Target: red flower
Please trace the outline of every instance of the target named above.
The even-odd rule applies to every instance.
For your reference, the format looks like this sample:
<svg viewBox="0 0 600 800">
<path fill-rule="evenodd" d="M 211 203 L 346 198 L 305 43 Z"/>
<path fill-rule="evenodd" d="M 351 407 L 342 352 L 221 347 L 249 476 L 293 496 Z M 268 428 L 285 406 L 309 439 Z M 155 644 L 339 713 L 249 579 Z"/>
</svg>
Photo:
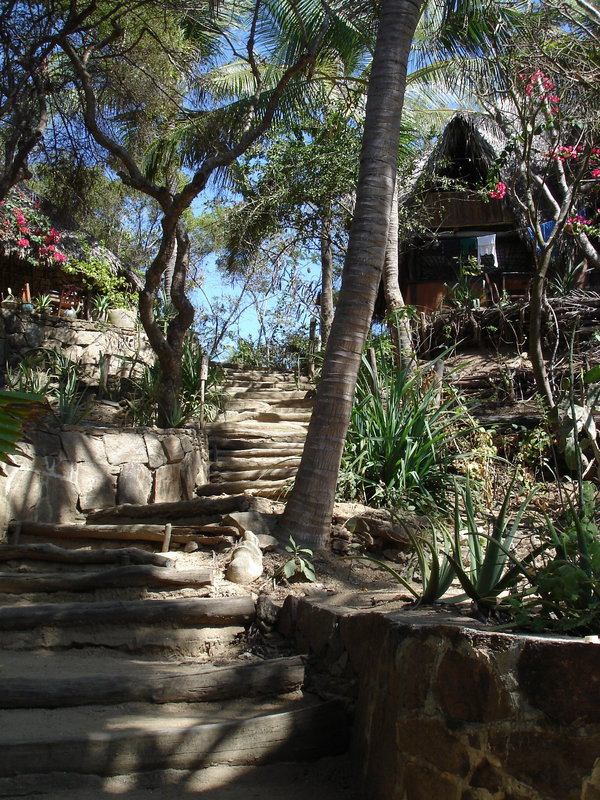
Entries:
<svg viewBox="0 0 600 800">
<path fill-rule="evenodd" d="M 494 189 L 490 193 L 490 198 L 495 199 L 501 199 L 505 197 L 506 191 L 506 186 L 503 182 L 499 181 L 496 185 Z"/>
<path fill-rule="evenodd" d="M 25 248 L 29 247 L 29 242 L 25 237 L 24 239 L 23 237 L 18 240 L 17 245 L 20 247 Z"/>
</svg>

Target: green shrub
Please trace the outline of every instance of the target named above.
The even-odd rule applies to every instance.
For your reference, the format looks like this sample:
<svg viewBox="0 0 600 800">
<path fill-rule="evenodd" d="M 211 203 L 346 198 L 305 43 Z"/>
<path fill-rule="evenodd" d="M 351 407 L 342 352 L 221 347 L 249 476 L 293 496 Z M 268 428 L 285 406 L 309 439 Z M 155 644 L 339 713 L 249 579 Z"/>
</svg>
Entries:
<svg viewBox="0 0 600 800">
<path fill-rule="evenodd" d="M 440 398 L 440 386 L 431 377 L 435 362 L 422 369 L 411 371 L 410 367 L 395 369 L 387 359 L 378 359 L 378 376 L 367 360 L 363 358 L 342 464 L 339 488 L 341 495 L 377 506 L 398 507 L 410 505 L 425 512 L 433 506 L 444 508 L 449 506 L 448 497 L 457 481 L 464 481 L 464 475 L 459 475 L 459 466 L 465 472 L 471 452 L 461 452 L 461 445 L 470 450 L 469 437 L 474 433 L 474 426 L 464 405 L 454 392 Z"/>
</svg>

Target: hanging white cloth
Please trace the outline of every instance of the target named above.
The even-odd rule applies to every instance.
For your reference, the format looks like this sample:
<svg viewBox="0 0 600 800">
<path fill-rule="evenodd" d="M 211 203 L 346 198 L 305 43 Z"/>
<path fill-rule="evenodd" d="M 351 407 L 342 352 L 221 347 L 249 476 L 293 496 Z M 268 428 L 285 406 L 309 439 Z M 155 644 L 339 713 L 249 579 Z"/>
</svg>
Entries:
<svg viewBox="0 0 600 800">
<path fill-rule="evenodd" d="M 495 269 L 498 265 L 496 249 L 496 234 L 477 237 L 478 255 L 478 263 L 487 269 Z"/>
</svg>

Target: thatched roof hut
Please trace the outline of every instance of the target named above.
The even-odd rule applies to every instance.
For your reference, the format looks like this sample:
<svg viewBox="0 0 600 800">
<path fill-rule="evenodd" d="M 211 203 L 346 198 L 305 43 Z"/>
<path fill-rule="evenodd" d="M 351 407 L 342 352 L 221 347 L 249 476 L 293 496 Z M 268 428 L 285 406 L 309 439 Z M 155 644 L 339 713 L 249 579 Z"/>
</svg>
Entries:
<svg viewBox="0 0 600 800">
<path fill-rule="evenodd" d="M 138 276 L 131 275 L 115 254 L 84 231 L 76 231 L 66 225 L 51 204 L 36 195 L 25 187 L 19 187 L 19 191 L 3 208 L 3 234 L 0 238 L 0 291 L 2 299 L 11 294 L 20 300 L 26 286 L 31 297 L 44 294 L 55 296 L 70 292 L 84 300 L 89 291 L 81 275 L 68 270 L 64 266 L 74 262 L 99 259 L 107 265 L 113 274 L 126 277 L 133 291 L 139 289 L 141 281 Z M 39 229 L 41 218 L 45 224 L 43 230 Z M 15 223 L 20 219 L 24 220 L 21 226 Z M 22 247 L 24 240 L 28 244 Z"/>
<path fill-rule="evenodd" d="M 447 286 L 454 284 L 460 279 L 460 267 L 470 257 L 475 258 L 482 267 L 481 276 L 471 282 L 473 292 L 481 294 L 482 298 L 494 292 L 525 293 L 533 263 L 531 246 L 524 221 L 517 207 L 512 206 L 508 197 L 490 199 L 482 190 L 506 143 L 505 137 L 490 119 L 480 114 L 457 112 L 450 120 L 441 135 L 416 167 L 403 194 L 402 203 L 418 213 L 426 231 L 403 242 L 400 272 L 407 301 L 423 310 L 432 310 L 440 305 L 447 293 Z M 500 167 L 500 175 L 508 182 L 511 166 L 508 161 Z"/>
</svg>

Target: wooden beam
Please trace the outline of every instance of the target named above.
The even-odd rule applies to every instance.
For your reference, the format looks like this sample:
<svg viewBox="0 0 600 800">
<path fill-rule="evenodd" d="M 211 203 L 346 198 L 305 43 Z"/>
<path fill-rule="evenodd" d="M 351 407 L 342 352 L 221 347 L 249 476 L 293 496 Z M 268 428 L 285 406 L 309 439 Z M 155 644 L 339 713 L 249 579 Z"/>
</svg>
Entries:
<svg viewBox="0 0 600 800">
<path fill-rule="evenodd" d="M 302 657 L 294 656 L 249 663 L 220 666 L 204 666 L 201 671 L 186 670 L 179 667 L 167 673 L 154 674 L 150 664 L 147 671 L 133 670 L 129 673 L 116 675 L 94 674 L 63 678 L 3 678 L 0 708 L 57 708 L 92 704 L 96 705 L 146 701 L 156 703 L 213 701 L 226 698 L 264 694 L 283 694 L 298 688 L 304 681 L 304 663 Z"/>
<path fill-rule="evenodd" d="M 243 597 L 203 598 L 187 598 L 167 600 L 114 601 L 108 602 L 39 604 L 30 606 L 20 605 L 0 608 L 0 630 L 25 630 L 43 626 L 57 626 L 103 624 L 140 625 L 169 622 L 174 626 L 190 627 L 199 626 L 213 627 L 249 624 L 255 617 L 255 606 L 251 596 Z"/>
<path fill-rule="evenodd" d="M 165 534 L 165 526 L 153 524 L 92 524 L 88 525 L 23 522 L 21 526 L 21 536 L 31 536 L 49 538 L 72 539 L 97 539 L 131 541 L 143 541 L 163 543 Z M 212 544 L 204 540 L 220 536 L 239 538 L 239 533 L 236 527 L 222 525 L 172 526 L 171 542 L 184 544 L 195 540 L 201 547 L 203 543 Z M 8 530 L 10 536 L 14 530 L 14 523 L 10 524 Z M 207 537 L 202 535 L 206 533 Z"/>
<path fill-rule="evenodd" d="M 68 573 L 42 573 L 28 574 L 0 573 L 0 593 L 11 593 L 15 594 L 59 591 L 82 592 L 108 588 L 136 587 L 170 588 L 177 587 L 198 587 L 213 584 L 213 574 L 210 568 L 194 570 L 179 570 L 151 565 L 132 565 L 96 572 Z"/>
<path fill-rule="evenodd" d="M 50 543 L 37 543 L 35 544 L 7 545 L 0 544 L 0 561 L 6 561 L 15 559 L 24 560 L 35 560 L 76 564 L 109 564 L 113 563 L 121 565 L 134 564 L 151 564 L 158 567 L 168 567 L 173 566 L 174 562 L 171 558 L 134 547 L 127 548 L 95 549 L 88 550 L 63 548 Z"/>
</svg>

